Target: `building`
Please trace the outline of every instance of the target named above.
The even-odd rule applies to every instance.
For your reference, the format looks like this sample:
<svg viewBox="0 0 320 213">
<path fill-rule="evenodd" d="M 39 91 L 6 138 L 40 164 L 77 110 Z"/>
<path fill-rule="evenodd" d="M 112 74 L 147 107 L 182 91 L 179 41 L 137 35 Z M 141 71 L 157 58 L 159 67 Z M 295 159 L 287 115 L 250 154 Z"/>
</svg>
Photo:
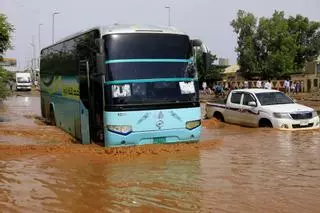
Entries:
<svg viewBox="0 0 320 213">
<path fill-rule="evenodd" d="M 226 58 L 219 58 L 218 61 L 219 65 L 224 66 L 229 66 L 229 60 Z"/>
<path fill-rule="evenodd" d="M 0 66 L 3 66 L 7 71 L 14 72 L 18 71 L 17 64 L 17 60 L 14 58 L 3 58 L 0 62 Z"/>
<path fill-rule="evenodd" d="M 236 88 L 234 87 L 239 87 L 239 85 L 246 79 L 244 79 L 239 71 L 240 70 L 240 66 L 237 64 L 233 64 L 235 65 L 228 66 L 228 67 L 224 69 L 224 71 L 222 75 L 222 81 L 219 83 L 221 84 L 225 87 L 231 88 L 230 87 Z"/>
<path fill-rule="evenodd" d="M 316 60 L 312 62 L 308 62 L 305 67 L 303 72 L 304 73 L 291 75 L 291 81 L 293 82 L 298 81 L 303 82 L 303 88 L 305 92 L 310 92 L 319 91 L 320 87 L 320 82 L 319 84 L 320 78 L 320 55 Z"/>
<path fill-rule="evenodd" d="M 222 75 L 222 79 L 225 81 L 232 81 L 243 80 L 243 78 L 240 73 L 239 71 L 240 67 L 238 64 L 233 64 L 235 65 L 228 66 L 228 67 L 224 69 L 224 71 Z"/>
<path fill-rule="evenodd" d="M 302 87 L 302 92 L 309 92 L 320 91 L 320 55 L 315 61 L 307 63 L 302 73 L 298 74 L 294 74 L 290 76 L 291 78 L 291 82 L 300 82 Z M 225 86 L 227 85 L 227 87 L 240 88 L 243 86 L 245 80 L 239 71 L 240 67 L 236 64 L 228 67 L 224 70 L 222 80 L 220 83 Z M 273 89 L 283 90 L 283 84 L 285 79 L 281 80 L 273 80 L 271 81 Z M 250 87 L 255 87 L 257 81 L 253 80 L 254 81 L 248 81 Z M 262 83 L 267 81 L 262 79 Z"/>
</svg>

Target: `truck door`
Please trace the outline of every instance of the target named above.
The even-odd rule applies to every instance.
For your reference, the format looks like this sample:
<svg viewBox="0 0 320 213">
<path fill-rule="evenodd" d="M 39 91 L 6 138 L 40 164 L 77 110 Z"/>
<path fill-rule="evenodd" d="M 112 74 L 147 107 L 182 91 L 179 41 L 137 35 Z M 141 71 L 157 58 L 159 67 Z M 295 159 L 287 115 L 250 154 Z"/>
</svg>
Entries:
<svg viewBox="0 0 320 213">
<path fill-rule="evenodd" d="M 235 124 L 241 124 L 240 116 L 241 112 L 241 106 L 242 92 L 233 92 L 231 95 L 230 100 L 231 101 L 227 102 L 226 111 L 226 115 L 225 117 L 226 121 Z"/>
<path fill-rule="evenodd" d="M 242 105 L 242 112 L 240 116 L 240 118 L 242 121 L 246 126 L 257 127 L 258 125 L 258 111 L 257 107 L 251 106 L 249 106 L 249 102 L 253 102 L 257 103 L 257 100 L 249 93 L 245 93 L 243 94 Z"/>
<path fill-rule="evenodd" d="M 90 144 L 90 135 L 89 114 L 89 92 L 90 85 L 89 78 L 89 64 L 88 60 L 80 60 L 79 63 L 79 74 L 80 94 L 80 112 L 81 132 L 81 138 L 82 144 Z"/>
</svg>

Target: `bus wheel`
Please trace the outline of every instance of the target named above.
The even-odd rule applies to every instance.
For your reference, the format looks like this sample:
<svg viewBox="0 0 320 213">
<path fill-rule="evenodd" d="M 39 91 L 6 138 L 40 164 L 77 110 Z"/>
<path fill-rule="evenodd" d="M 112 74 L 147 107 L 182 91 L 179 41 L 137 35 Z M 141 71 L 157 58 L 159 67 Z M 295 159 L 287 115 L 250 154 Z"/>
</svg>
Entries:
<svg viewBox="0 0 320 213">
<path fill-rule="evenodd" d="M 50 124 L 54 126 L 56 126 L 56 121 L 53 108 L 54 107 L 50 106 Z"/>
</svg>

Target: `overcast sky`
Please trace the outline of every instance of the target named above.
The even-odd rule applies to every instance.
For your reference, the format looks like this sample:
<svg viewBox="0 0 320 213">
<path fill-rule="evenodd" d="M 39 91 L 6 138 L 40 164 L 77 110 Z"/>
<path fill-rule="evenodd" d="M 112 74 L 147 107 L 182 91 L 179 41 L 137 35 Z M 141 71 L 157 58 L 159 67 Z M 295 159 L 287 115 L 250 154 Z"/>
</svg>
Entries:
<svg viewBox="0 0 320 213">
<path fill-rule="evenodd" d="M 316 20 L 320 21 L 320 0 L 221 0 L 219 1 L 209 0 L 97 0 L 83 1 L 79 0 L 0 0 L 0 12 L 6 14 L 9 20 L 16 28 L 13 39 L 14 49 L 7 52 L 6 56 L 16 58 L 19 62 L 20 68 L 23 69 L 32 56 L 32 48 L 30 44 L 34 35 L 38 56 L 38 25 L 42 22 L 41 31 L 41 47 L 49 45 L 52 39 L 52 12 L 57 11 L 61 13 L 55 17 L 55 40 L 56 40 L 85 28 L 101 25 L 109 25 L 115 23 L 142 24 L 167 25 L 168 21 L 168 10 L 164 8 L 167 5 L 171 7 L 171 21 L 172 25 L 189 34 L 191 38 L 200 38 L 205 42 L 211 51 L 221 57 L 229 58 L 231 64 L 236 62 L 237 55 L 234 51 L 236 44 L 236 36 L 231 27 L 230 22 L 236 15 L 237 10 L 240 9 L 253 13 L 257 16 L 271 16 L 274 10 L 284 10 L 287 15 L 293 15 L 300 14 L 309 17 L 310 20 Z"/>
</svg>

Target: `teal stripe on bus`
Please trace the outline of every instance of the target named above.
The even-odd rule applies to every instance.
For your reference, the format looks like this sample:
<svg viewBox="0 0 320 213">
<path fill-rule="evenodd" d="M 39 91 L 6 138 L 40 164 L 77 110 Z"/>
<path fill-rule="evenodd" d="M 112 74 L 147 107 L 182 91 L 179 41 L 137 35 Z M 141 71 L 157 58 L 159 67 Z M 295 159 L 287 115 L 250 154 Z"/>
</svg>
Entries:
<svg viewBox="0 0 320 213">
<path fill-rule="evenodd" d="M 152 79 L 134 79 L 122 80 L 108 81 L 104 83 L 110 85 L 118 84 L 135 83 L 144 83 L 161 82 L 188 82 L 196 80 L 192 78 L 154 78 Z"/>
<path fill-rule="evenodd" d="M 194 60 L 190 59 L 118 59 L 114 60 L 107 60 L 106 59 L 105 64 L 122 63 L 136 63 L 143 62 L 141 63 L 154 62 L 152 63 L 159 62 L 165 62 L 182 63 L 190 63 Z"/>
</svg>

